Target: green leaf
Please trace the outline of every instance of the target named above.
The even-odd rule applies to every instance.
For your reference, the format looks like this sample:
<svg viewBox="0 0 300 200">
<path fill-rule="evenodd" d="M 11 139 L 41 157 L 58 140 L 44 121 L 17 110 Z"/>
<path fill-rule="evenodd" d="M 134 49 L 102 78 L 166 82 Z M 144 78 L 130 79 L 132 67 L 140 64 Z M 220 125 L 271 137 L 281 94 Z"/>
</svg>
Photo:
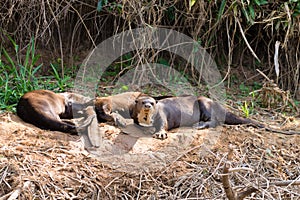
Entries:
<svg viewBox="0 0 300 200">
<path fill-rule="evenodd" d="M 106 6 L 108 4 L 108 0 L 99 0 L 97 4 L 97 10 L 98 12 L 102 11 L 103 7 L 104 4 Z"/>
<path fill-rule="evenodd" d="M 264 0 L 255 0 L 255 4 L 259 6 L 263 5 L 268 4 L 268 1 Z"/>
<path fill-rule="evenodd" d="M 98 12 L 102 11 L 103 5 L 103 4 L 102 0 L 99 0 L 97 4 L 97 10 Z"/>
<path fill-rule="evenodd" d="M 190 0 L 190 8 L 192 8 L 196 2 L 198 0 Z"/>
<path fill-rule="evenodd" d="M 31 49 L 32 48 L 27 48 L 25 59 L 24 64 L 23 64 L 26 69 L 28 66 L 29 60 Z"/>
<path fill-rule="evenodd" d="M 254 8 L 250 3 L 249 8 L 249 12 L 252 20 L 256 19 L 255 18 L 255 12 Z"/>
<path fill-rule="evenodd" d="M 248 23 L 250 20 L 250 18 L 247 11 L 246 11 L 245 7 L 242 7 L 242 11 L 245 16 L 247 20 Z"/>
<path fill-rule="evenodd" d="M 13 69 L 14 67 L 15 69 L 15 65 L 14 62 L 5 49 L 2 49 L 3 52 L 5 57 Z"/>
<path fill-rule="evenodd" d="M 266 0 L 262 0 L 261 2 L 260 0 L 260 5 L 264 5 L 268 4 L 268 1 Z"/>
<path fill-rule="evenodd" d="M 55 79 L 59 79 L 60 77 L 56 68 L 53 64 L 50 64 L 51 67 L 54 73 Z"/>
<path fill-rule="evenodd" d="M 42 64 L 41 64 L 35 68 L 32 72 L 32 76 L 33 75 L 44 65 Z"/>
<path fill-rule="evenodd" d="M 293 16 L 294 17 L 298 17 L 300 14 L 300 3 L 299 1 L 294 9 Z"/>
<path fill-rule="evenodd" d="M 37 55 L 33 57 L 32 60 L 32 65 L 35 65 L 36 61 L 40 58 L 40 55 Z"/>
<path fill-rule="evenodd" d="M 125 85 L 123 85 L 122 88 L 122 90 L 127 91 L 129 90 L 129 87 Z"/>
<path fill-rule="evenodd" d="M 226 0 L 222 0 L 219 11 L 217 16 L 217 20 L 218 22 L 221 18 L 224 12 L 226 3 Z"/>
<path fill-rule="evenodd" d="M 6 35 L 13 45 L 16 53 L 18 52 L 18 49 L 19 47 L 12 38 L 11 36 L 7 35 Z"/>
</svg>

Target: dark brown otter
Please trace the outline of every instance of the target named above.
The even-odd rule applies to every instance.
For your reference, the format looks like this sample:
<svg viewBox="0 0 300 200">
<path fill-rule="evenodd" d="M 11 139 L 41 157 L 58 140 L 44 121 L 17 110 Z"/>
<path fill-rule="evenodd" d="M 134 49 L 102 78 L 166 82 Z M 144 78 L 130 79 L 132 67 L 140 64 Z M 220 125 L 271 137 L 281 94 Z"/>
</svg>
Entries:
<svg viewBox="0 0 300 200">
<path fill-rule="evenodd" d="M 40 128 L 76 134 L 79 130 L 88 126 L 94 116 L 90 115 L 88 118 L 89 113 L 85 113 L 85 108 L 88 106 L 93 105 L 93 100 L 78 94 L 72 93 L 55 93 L 51 91 L 47 90 L 33 90 L 35 91 L 28 92 L 22 96 L 17 105 L 17 113 L 20 118 L 26 122 L 30 123 Z M 70 121 L 61 119 L 73 119 L 73 114 L 75 114 L 78 116 L 82 116 L 87 118 L 81 126 L 77 126 Z"/>
<path fill-rule="evenodd" d="M 230 125 L 249 124 L 256 127 L 265 128 L 270 131 L 287 134 L 298 134 L 297 132 L 283 131 L 265 127 L 264 125 L 249 119 L 240 117 L 228 111 L 216 102 L 208 98 L 202 96 L 198 97 L 192 96 L 176 97 L 168 98 L 157 101 L 155 99 L 148 96 L 142 96 L 137 99 L 136 103 L 131 112 L 132 117 L 137 124 L 144 126 L 151 126 L 155 127 L 154 138 L 163 139 L 167 138 L 167 132 L 168 130 L 182 126 L 192 126 L 197 129 L 201 129 L 215 127 L 223 123 Z"/>
</svg>

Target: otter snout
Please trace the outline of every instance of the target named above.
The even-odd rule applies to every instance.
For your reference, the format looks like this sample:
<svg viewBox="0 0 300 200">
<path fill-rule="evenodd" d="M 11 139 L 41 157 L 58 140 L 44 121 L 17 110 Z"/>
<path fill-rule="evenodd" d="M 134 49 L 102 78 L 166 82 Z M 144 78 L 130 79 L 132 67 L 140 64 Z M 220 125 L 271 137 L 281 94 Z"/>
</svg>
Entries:
<svg viewBox="0 0 300 200">
<path fill-rule="evenodd" d="M 144 107 L 149 109 L 153 107 L 152 106 L 151 103 L 146 103 L 145 102 Z"/>
<path fill-rule="evenodd" d="M 153 109 L 154 103 L 155 102 L 150 101 L 146 101 L 148 100 L 142 102 L 143 108 L 145 111 Z"/>
</svg>

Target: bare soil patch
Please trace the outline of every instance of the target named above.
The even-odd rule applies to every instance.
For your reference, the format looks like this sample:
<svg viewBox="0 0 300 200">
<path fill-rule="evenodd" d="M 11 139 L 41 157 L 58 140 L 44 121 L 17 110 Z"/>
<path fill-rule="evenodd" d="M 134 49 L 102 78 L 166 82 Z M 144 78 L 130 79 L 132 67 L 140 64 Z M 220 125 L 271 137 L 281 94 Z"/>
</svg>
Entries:
<svg viewBox="0 0 300 200">
<path fill-rule="evenodd" d="M 226 196 L 222 182 L 223 166 L 227 162 L 234 168 L 250 168 L 254 171 L 238 171 L 230 175 L 230 182 L 236 191 L 251 187 L 258 188 L 258 192 L 252 193 L 246 199 L 300 199 L 300 185 L 272 186 L 271 182 L 290 180 L 300 180 L 300 135 L 285 135 L 267 132 L 263 130 L 242 126 L 224 126 L 213 129 L 203 130 L 195 130 L 188 128 L 176 130 L 169 134 L 169 138 L 163 141 L 154 139 L 149 135 L 128 135 L 121 133 L 119 129 L 106 124 L 100 124 L 100 130 L 104 132 L 103 146 L 98 149 L 84 149 L 82 138 L 78 136 L 72 136 L 61 132 L 45 131 L 23 122 L 16 116 L 10 113 L 5 113 L 0 116 L 0 140 L 1 144 L 0 153 L 0 199 L 50 199 L 169 199 L 189 198 L 206 199 L 225 199 Z M 299 131 L 299 119 L 295 119 L 290 126 Z M 228 158 L 228 153 L 230 144 L 234 150 L 233 155 Z M 270 184 L 267 188 L 260 187 L 264 184 Z"/>
</svg>

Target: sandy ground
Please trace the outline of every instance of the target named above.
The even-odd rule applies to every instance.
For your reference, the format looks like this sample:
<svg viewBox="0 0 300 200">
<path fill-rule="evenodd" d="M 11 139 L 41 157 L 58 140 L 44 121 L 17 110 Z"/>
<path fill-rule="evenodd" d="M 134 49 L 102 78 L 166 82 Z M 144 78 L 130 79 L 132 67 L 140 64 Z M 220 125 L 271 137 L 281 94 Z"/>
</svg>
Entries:
<svg viewBox="0 0 300 200">
<path fill-rule="evenodd" d="M 226 196 L 219 177 L 225 162 L 230 162 L 232 166 L 247 167 L 254 169 L 252 173 L 247 172 L 244 177 L 243 171 L 232 177 L 232 184 L 235 186 L 256 185 L 275 181 L 300 180 L 300 135 L 285 135 L 245 126 L 221 126 L 213 129 L 201 130 L 196 130 L 189 128 L 180 128 L 169 133 L 168 140 L 157 140 L 146 134 L 141 133 L 125 134 L 113 126 L 105 124 L 99 124 L 99 128 L 103 133 L 103 140 L 100 148 L 84 148 L 83 137 L 69 135 L 65 133 L 42 130 L 24 122 L 11 113 L 5 113 L 0 115 L 0 140 L 1 144 L 0 155 L 0 199 L 7 199 L 12 196 L 21 199 L 94 199 L 101 198 L 114 199 L 119 196 L 125 199 L 152 199 L 203 198 L 222 199 Z M 272 189 L 259 189 L 259 192 L 250 194 L 249 199 L 268 199 L 276 198 L 300 199 L 300 186 L 290 186 L 283 189 L 276 187 Z M 298 119 L 294 119 L 290 123 L 286 123 L 286 126 L 300 131 Z M 229 158 L 228 154 L 229 148 L 234 148 L 234 156 Z"/>
</svg>

